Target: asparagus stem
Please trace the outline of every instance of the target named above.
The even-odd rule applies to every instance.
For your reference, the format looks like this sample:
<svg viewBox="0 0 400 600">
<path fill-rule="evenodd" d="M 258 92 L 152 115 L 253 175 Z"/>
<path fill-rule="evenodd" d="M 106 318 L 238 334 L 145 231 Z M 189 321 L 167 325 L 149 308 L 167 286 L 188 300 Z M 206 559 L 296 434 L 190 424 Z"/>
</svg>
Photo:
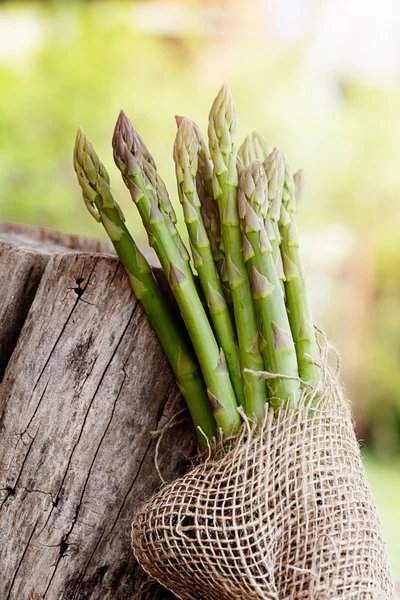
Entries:
<svg viewBox="0 0 400 600">
<path fill-rule="evenodd" d="M 196 179 L 198 168 L 199 144 L 193 124 L 188 119 L 182 119 L 179 126 L 174 145 L 174 157 L 179 197 L 183 207 L 184 216 L 189 235 L 194 263 L 207 304 L 218 343 L 224 352 L 231 380 L 238 402 L 243 405 L 244 399 L 239 363 L 239 359 L 236 335 L 227 304 L 224 298 L 223 290 L 201 213 L 201 206 L 196 187 Z"/>
<path fill-rule="evenodd" d="M 281 236 L 281 251 L 284 271 L 286 276 L 285 287 L 288 315 L 295 344 L 300 377 L 312 385 L 316 385 L 320 378 L 320 369 L 317 365 L 319 358 L 318 348 L 315 334 L 311 306 L 307 286 L 306 276 L 300 253 L 295 215 L 296 207 L 295 184 L 289 167 L 285 160 L 285 174 L 279 225 Z"/>
<path fill-rule="evenodd" d="M 214 197 L 218 201 L 221 223 L 221 229 L 235 316 L 245 399 L 246 413 L 260 417 L 264 414 L 267 397 L 266 382 L 243 370 L 261 371 L 264 365 L 259 346 L 256 316 L 251 287 L 243 257 L 237 202 L 237 187 L 238 183 L 236 166 L 235 131 L 236 127 L 233 103 L 228 87 L 224 85 L 215 99 L 211 109 L 208 128 L 210 152 L 214 167 L 213 176 Z"/>
<path fill-rule="evenodd" d="M 142 165 L 146 187 L 148 191 L 160 208 L 169 231 L 178 248 L 183 259 L 188 263 L 186 267 L 186 272 L 190 272 L 190 268 L 189 264 L 190 258 L 189 254 L 176 228 L 177 219 L 164 182 L 156 170 L 154 159 L 149 162 L 145 157 L 152 157 L 140 137 L 138 137 L 141 147 L 145 152 L 142 156 Z M 154 247 L 157 241 L 150 237 L 150 244 Z"/>
<path fill-rule="evenodd" d="M 225 435 L 230 435 L 240 422 L 240 418 L 223 351 L 218 346 L 197 291 L 192 274 L 187 269 L 187 263 L 182 257 L 167 227 L 164 216 L 157 203 L 156 196 L 151 194 L 146 186 L 143 170 L 141 147 L 135 130 L 125 114 L 121 111 L 116 126 L 113 138 L 114 159 L 137 207 L 145 227 L 156 242 L 155 248 L 163 269 L 167 276 L 195 350 L 207 387 L 208 394 L 215 419 Z"/>
<path fill-rule="evenodd" d="M 238 191 L 238 202 L 243 238 L 244 257 L 252 284 L 253 294 L 262 340 L 260 346 L 266 370 L 270 373 L 283 375 L 284 377 L 269 378 L 267 382 L 270 402 L 275 409 L 288 405 L 296 406 L 300 397 L 300 385 L 295 348 L 280 283 L 272 254 L 272 247 L 264 223 L 268 207 L 268 182 L 263 164 L 256 160 L 247 169 L 240 179 Z"/>
<path fill-rule="evenodd" d="M 86 206 L 93 217 L 103 225 L 126 271 L 132 288 L 137 299 L 140 300 L 165 352 L 173 370 L 182 394 L 186 401 L 199 437 L 199 442 L 204 446 L 205 442 L 204 435 L 200 434 L 199 427 L 210 440 L 216 435 L 215 422 L 208 399 L 206 387 L 201 372 L 190 345 L 183 333 L 180 324 L 176 321 L 168 307 L 167 302 L 150 266 L 137 247 L 126 226 L 122 211 L 112 196 L 108 173 L 83 130 L 79 129 L 77 134 L 74 152 L 74 166 Z"/>
</svg>

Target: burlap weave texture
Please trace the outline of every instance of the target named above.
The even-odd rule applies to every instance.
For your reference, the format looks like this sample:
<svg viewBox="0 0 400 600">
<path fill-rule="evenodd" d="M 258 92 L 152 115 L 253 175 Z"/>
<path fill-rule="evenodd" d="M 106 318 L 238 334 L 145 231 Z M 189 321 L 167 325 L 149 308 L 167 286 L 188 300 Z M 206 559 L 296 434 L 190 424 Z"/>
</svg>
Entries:
<svg viewBox="0 0 400 600">
<path fill-rule="evenodd" d="M 388 558 L 376 507 L 365 476 L 349 407 L 335 378 L 325 369 L 322 390 L 304 398 L 298 411 L 286 410 L 276 415 L 269 410 L 261 427 L 246 421 L 233 449 L 227 453 L 215 455 L 178 480 L 166 486 L 142 508 L 135 518 L 132 530 L 132 544 L 136 557 L 149 574 L 184 600 L 250 600 L 254 599 L 309 600 L 393 600 L 395 596 Z"/>
</svg>

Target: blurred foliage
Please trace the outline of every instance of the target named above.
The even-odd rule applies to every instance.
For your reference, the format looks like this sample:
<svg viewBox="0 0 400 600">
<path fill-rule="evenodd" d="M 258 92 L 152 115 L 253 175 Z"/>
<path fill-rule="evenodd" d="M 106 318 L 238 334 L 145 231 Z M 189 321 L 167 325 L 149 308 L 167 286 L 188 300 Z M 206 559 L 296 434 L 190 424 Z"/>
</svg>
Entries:
<svg viewBox="0 0 400 600">
<path fill-rule="evenodd" d="M 175 132 L 174 114 L 190 116 L 206 131 L 208 109 L 223 80 L 227 78 L 236 102 L 239 142 L 249 130 L 257 129 L 285 152 L 294 169 L 304 167 L 307 177 L 307 195 L 299 216 L 302 231 L 320 229 L 337 222 L 360 233 L 375 251 L 374 295 L 371 322 L 366 323 L 370 342 L 366 348 L 361 376 L 367 380 L 365 399 L 354 399 L 368 404 L 368 442 L 378 455 L 394 455 L 400 450 L 400 242 L 400 118 L 400 81 L 378 87 L 356 84 L 333 72 L 322 73 L 313 67 L 306 41 L 286 42 L 244 34 L 240 25 L 223 39 L 203 32 L 218 30 L 218 22 L 211 27 L 206 13 L 199 13 L 189 35 L 173 30 L 162 36 L 137 26 L 136 4 L 112 2 L 90 3 L 54 2 L 49 5 L 10 2 L 0 7 L 0 19 L 29 16 L 41 32 L 40 48 L 5 61 L 0 55 L 0 218 L 86 235 L 103 236 L 103 231 L 85 211 L 72 166 L 72 151 L 77 125 L 84 127 L 110 172 L 114 191 L 126 214 L 128 224 L 141 244 L 146 239 L 112 158 L 111 135 L 119 110 L 123 107 L 151 149 L 172 196 L 176 202 L 172 148 Z M 370 469 L 381 506 L 390 506 L 386 514 L 389 540 L 393 547 L 391 523 L 399 521 L 395 516 L 400 479 L 391 468 L 371 459 Z"/>
<path fill-rule="evenodd" d="M 186 35 L 174 32 L 162 36 L 138 30 L 133 4 L 104 2 L 89 4 L 56 2 L 51 5 L 10 3 L 1 9 L 0 17 L 29 15 L 42 30 L 40 49 L 8 61 L 0 61 L 0 210 L 1 218 L 97 237 L 104 233 L 86 213 L 73 173 L 71 157 L 77 125 L 83 125 L 109 170 L 116 195 L 124 207 L 129 224 L 139 241 L 145 243 L 144 234 L 113 161 L 110 140 L 119 109 L 124 108 L 152 151 L 175 201 L 176 195 L 171 151 L 175 132 L 174 113 L 190 116 L 206 129 L 208 110 L 226 71 L 236 101 L 239 140 L 255 128 L 284 150 L 294 168 L 301 166 L 307 171 L 308 193 L 300 214 L 301 228 L 316 229 L 337 222 L 362 232 L 376 250 L 376 284 L 371 332 L 371 350 L 366 352 L 365 367 L 369 380 L 370 440 L 380 452 L 392 452 L 399 450 L 400 328 L 399 310 L 400 278 L 399 230 L 400 226 L 400 153 L 399 84 L 374 89 L 343 80 L 333 73 L 319 80 L 308 60 L 306 42 L 279 44 L 276 40 L 224 42 L 203 33 L 209 28 L 198 13 L 198 34 Z M 220 66 L 218 56 L 226 57 Z"/>
<path fill-rule="evenodd" d="M 400 398 L 400 321 L 399 317 L 400 267 L 399 231 L 400 227 L 400 153 L 399 84 L 381 88 L 362 87 L 331 73 L 319 80 L 308 60 L 306 41 L 280 44 L 275 40 L 223 41 L 203 34 L 210 28 L 197 14 L 199 33 L 189 35 L 173 32 L 163 36 L 138 30 L 134 4 L 105 2 L 89 4 L 56 2 L 51 5 L 12 3 L 3 7 L 0 17 L 30 15 L 42 32 L 40 48 L 14 60 L 0 61 L 0 210 L 1 218 L 92 236 L 104 235 L 102 229 L 86 214 L 73 173 L 71 157 L 77 125 L 83 125 L 109 170 L 116 195 L 124 207 L 129 224 L 139 241 L 145 243 L 144 234 L 113 161 L 110 140 L 119 109 L 124 108 L 152 151 L 175 201 L 176 197 L 172 151 L 175 129 L 174 114 L 188 115 L 206 129 L 208 109 L 227 71 L 236 103 L 239 141 L 251 129 L 257 129 L 286 152 L 293 167 L 303 166 L 307 173 L 308 193 L 300 214 L 301 228 L 316 229 L 337 222 L 362 232 L 376 250 L 376 285 L 371 333 L 372 345 L 364 365 L 370 381 L 367 401 L 371 409 L 370 441 L 382 452 L 398 450 Z M 219 55 L 225 57 L 221 67 L 218 62 Z"/>
<path fill-rule="evenodd" d="M 376 276 L 374 320 L 372 324 L 372 351 L 370 359 L 370 369 L 368 376 L 370 382 L 367 400 L 370 414 L 369 423 L 370 434 L 369 439 L 370 444 L 381 454 L 399 454 L 400 438 L 400 299 L 400 238 L 399 229 L 395 232 L 393 238 L 387 237 L 381 226 L 381 238 L 376 257 Z"/>
<path fill-rule="evenodd" d="M 368 454 L 363 458 L 366 465 L 368 478 L 373 490 L 382 521 L 385 538 L 388 548 L 394 575 L 398 581 L 400 578 L 400 556 L 399 547 L 400 533 L 399 502 L 398 502 L 400 487 L 400 460 L 391 462 L 379 460 L 376 455 Z"/>
</svg>

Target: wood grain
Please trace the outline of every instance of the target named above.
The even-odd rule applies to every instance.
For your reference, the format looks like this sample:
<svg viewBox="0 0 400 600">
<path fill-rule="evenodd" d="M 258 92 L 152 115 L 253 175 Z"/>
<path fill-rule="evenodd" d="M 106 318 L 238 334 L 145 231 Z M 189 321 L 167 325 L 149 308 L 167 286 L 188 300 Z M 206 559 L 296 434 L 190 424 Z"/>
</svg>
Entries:
<svg viewBox="0 0 400 600">
<path fill-rule="evenodd" d="M 133 296 L 120 263 L 112 256 L 60 248 L 55 234 L 49 245 L 43 238 L 35 249 L 18 239 L 0 241 L 0 272 L 5 273 L 8 264 L 12 264 L 13 299 L 4 285 L 0 290 L 0 305 L 5 307 L 3 319 L 9 326 L 4 338 L 13 339 L 9 355 L 0 389 L 0 560 L 1 567 L 0 598 L 6 600 L 25 600 L 32 592 L 49 600 L 126 600 L 134 598 L 165 599 L 173 596 L 149 581 L 134 559 L 130 546 L 130 523 L 135 510 L 161 485 L 154 464 L 156 442 L 151 433 L 161 427 L 182 408 L 183 403 L 164 355 L 140 305 Z M 193 431 L 188 421 L 166 432 L 161 443 L 159 466 L 166 480 L 173 479 L 186 468 L 186 457 L 193 447 Z M 7 317 L 14 309 L 19 318 Z"/>
</svg>

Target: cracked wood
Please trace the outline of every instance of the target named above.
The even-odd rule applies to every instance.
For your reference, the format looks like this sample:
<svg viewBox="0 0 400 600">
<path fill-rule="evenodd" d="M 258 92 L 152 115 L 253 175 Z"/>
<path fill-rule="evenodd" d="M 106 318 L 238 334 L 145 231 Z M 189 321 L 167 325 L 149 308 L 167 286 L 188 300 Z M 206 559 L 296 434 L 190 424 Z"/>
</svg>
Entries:
<svg viewBox="0 0 400 600">
<path fill-rule="evenodd" d="M 129 600 L 140 598 L 164 600 L 173 596 L 149 581 L 134 559 L 130 546 L 130 524 L 133 513 L 160 485 L 154 466 L 155 441 L 151 434 L 182 408 L 182 401 L 163 353 L 141 307 L 131 292 L 123 269 L 115 257 L 95 252 L 109 247 L 98 242 L 14 226 L 0 226 L 0 271 L 5 275 L 10 267 L 12 271 L 5 279 L 11 285 L 0 288 L 0 317 L 4 325 L 0 334 L 4 376 L 0 388 L 0 562 L 2 570 L 0 597 L 5 600 L 24 600 L 30 596 L 50 600 Z M 193 433 L 188 421 L 165 433 L 158 464 L 166 480 L 174 478 L 185 468 L 185 459 L 193 443 Z"/>
</svg>

